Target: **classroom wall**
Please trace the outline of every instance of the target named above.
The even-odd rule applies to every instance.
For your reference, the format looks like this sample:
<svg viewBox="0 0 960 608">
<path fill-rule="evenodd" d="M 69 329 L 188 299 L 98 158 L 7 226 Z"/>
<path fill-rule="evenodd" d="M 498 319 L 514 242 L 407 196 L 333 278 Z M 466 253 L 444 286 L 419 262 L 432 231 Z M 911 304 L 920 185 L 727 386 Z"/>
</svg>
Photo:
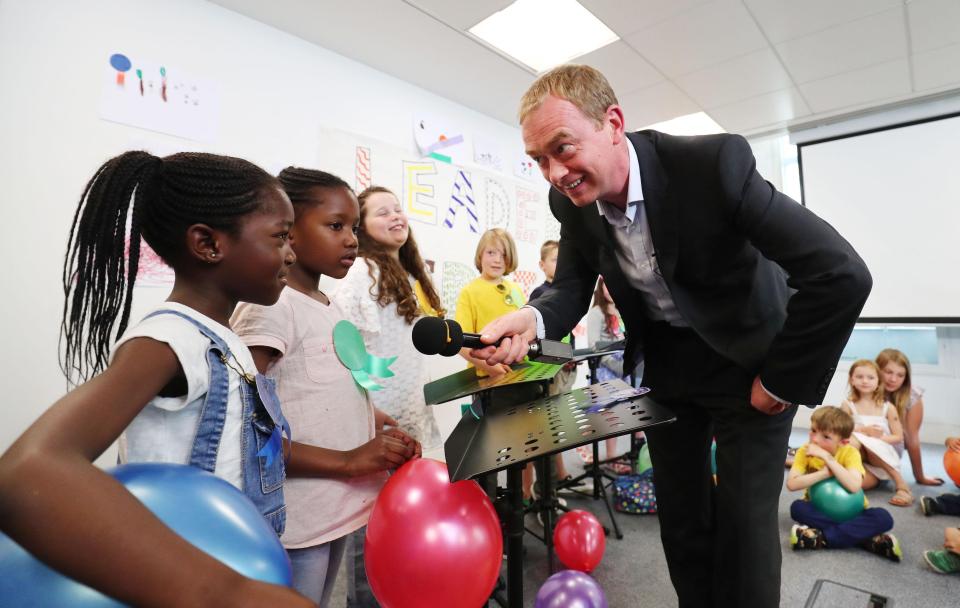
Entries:
<svg viewBox="0 0 960 608">
<path fill-rule="evenodd" d="M 401 149 L 416 150 L 411 120 L 417 112 L 443 117 L 471 132 L 481 133 L 507 150 L 522 149 L 519 130 L 351 60 L 211 4 L 195 0 L 145 1 L 4 0 L 0 7 L 0 175 L 3 216 L 0 227 L 4 293 L 0 309 L 0 334 L 3 338 L 2 366 L 9 380 L 3 399 L 4 424 L 0 426 L 0 452 L 67 389 L 57 363 L 57 345 L 63 295 L 60 280 L 67 236 L 75 206 L 84 185 L 100 162 L 127 149 L 146 146 L 160 154 L 186 149 L 242 156 L 274 172 L 287 164 L 317 165 L 320 129 L 339 128 Z M 216 83 L 220 93 L 218 136 L 210 143 L 193 141 L 102 120 L 98 115 L 102 89 L 102 73 L 108 57 L 115 51 L 176 66 Z M 138 310 L 164 299 L 169 288 L 137 289 Z M 438 362 L 437 376 L 463 368 L 460 359 Z M 447 409 L 443 410 L 445 426 L 452 426 Z M 100 462 L 110 463 L 114 456 L 108 452 Z"/>
</svg>

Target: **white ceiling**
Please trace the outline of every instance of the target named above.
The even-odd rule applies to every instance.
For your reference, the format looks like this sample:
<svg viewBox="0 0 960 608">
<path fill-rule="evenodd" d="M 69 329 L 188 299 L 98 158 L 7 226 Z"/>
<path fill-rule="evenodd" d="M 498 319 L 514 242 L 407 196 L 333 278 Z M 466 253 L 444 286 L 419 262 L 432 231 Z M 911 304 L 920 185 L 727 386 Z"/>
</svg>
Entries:
<svg viewBox="0 0 960 608">
<path fill-rule="evenodd" d="M 613 84 L 631 129 L 703 110 L 728 131 L 749 134 L 770 131 L 960 89 L 960 0 L 579 0 L 622 39 L 573 61 L 598 67 Z M 466 30 L 513 0 L 271 0 L 211 0 L 217 4 L 331 50 L 513 125 L 519 99 L 536 75 L 473 38 Z"/>
</svg>

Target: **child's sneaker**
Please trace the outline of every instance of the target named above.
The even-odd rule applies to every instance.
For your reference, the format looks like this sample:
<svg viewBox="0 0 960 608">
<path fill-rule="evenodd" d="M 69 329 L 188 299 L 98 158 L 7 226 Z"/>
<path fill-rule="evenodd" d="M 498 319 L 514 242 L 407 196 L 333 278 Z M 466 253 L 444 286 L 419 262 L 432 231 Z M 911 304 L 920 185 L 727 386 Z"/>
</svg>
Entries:
<svg viewBox="0 0 960 608">
<path fill-rule="evenodd" d="M 924 561 L 935 571 L 942 574 L 953 574 L 960 573 L 960 556 L 947 550 L 928 550 L 923 553 Z"/>
<path fill-rule="evenodd" d="M 941 513 L 939 506 L 933 497 L 925 496 L 920 497 L 920 505 L 923 515 L 928 516 Z"/>
<path fill-rule="evenodd" d="M 796 524 L 792 526 L 790 534 L 790 543 L 793 550 L 799 550 L 820 549 L 826 547 L 826 542 L 822 531 L 818 529 Z"/>
<path fill-rule="evenodd" d="M 863 545 L 866 549 L 876 554 L 895 562 L 900 562 L 902 558 L 902 551 L 898 540 L 893 534 L 885 533 L 873 537 Z"/>
</svg>

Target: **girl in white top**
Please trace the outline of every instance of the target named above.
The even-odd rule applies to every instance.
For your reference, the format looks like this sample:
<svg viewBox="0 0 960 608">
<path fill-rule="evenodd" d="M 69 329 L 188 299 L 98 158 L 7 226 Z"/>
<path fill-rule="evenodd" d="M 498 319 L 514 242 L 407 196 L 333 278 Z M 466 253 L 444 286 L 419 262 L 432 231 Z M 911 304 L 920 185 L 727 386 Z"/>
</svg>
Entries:
<svg viewBox="0 0 960 608">
<path fill-rule="evenodd" d="M 912 377 L 910 361 L 902 351 L 890 348 L 881 351 L 876 358 L 876 362 L 881 371 L 881 378 L 886 400 L 895 405 L 903 427 L 905 448 L 909 455 L 914 476 L 917 484 L 936 486 L 944 484 L 944 479 L 937 477 L 927 477 L 924 472 L 920 446 L 919 431 L 922 424 L 924 413 L 923 389 L 912 384 Z"/>
<path fill-rule="evenodd" d="M 438 295 L 420 254 L 402 207 L 394 194 L 386 188 L 373 186 L 360 193 L 359 258 L 331 296 L 350 321 L 359 328 L 369 352 L 375 355 L 398 357 L 392 368 L 396 375 L 382 389 L 371 394 L 375 406 L 393 417 L 402 429 L 421 442 L 425 452 L 442 446 L 439 430 L 431 408 L 424 403 L 423 387 L 429 380 L 426 357 L 414 349 L 412 338 L 412 325 L 423 315 L 442 316 L 444 312 Z"/>
<path fill-rule="evenodd" d="M 880 480 L 893 480 L 897 491 L 889 502 L 896 506 L 909 506 L 913 501 L 912 493 L 900 472 L 900 453 L 898 449 L 902 450 L 902 427 L 895 407 L 883 399 L 883 388 L 880 382 L 880 370 L 873 360 L 862 359 L 853 362 L 848 375 L 848 383 L 850 388 L 849 399 L 841 404 L 842 409 L 853 417 L 855 425 L 850 441 L 853 446 L 860 449 L 867 472 L 864 478 L 863 489 L 869 489 L 877 486 Z"/>
<path fill-rule="evenodd" d="M 293 429 L 293 438 L 313 460 L 326 462 L 326 469 L 311 468 L 312 478 L 289 480 L 284 487 L 287 505 L 286 531 L 281 539 L 291 558 L 294 587 L 320 606 L 326 606 L 335 582 L 347 536 L 366 524 L 375 499 L 387 476 L 387 470 L 398 466 L 420 452 L 417 442 L 398 429 L 382 430 L 385 423 L 396 426 L 396 421 L 375 411 L 367 395 L 339 359 L 333 337 L 335 324 L 344 319 L 342 311 L 317 288 L 322 274 L 339 279 L 345 275 L 357 257 L 358 202 L 351 188 L 339 178 L 322 171 L 288 167 L 277 176 L 293 203 L 296 217 L 290 236 L 297 259 L 288 272 L 288 285 L 275 306 L 240 305 L 233 317 L 234 328 L 251 350 L 258 369 L 275 378 L 284 413 Z M 292 475 L 298 473 L 301 463 L 296 452 L 287 464 Z"/>
</svg>

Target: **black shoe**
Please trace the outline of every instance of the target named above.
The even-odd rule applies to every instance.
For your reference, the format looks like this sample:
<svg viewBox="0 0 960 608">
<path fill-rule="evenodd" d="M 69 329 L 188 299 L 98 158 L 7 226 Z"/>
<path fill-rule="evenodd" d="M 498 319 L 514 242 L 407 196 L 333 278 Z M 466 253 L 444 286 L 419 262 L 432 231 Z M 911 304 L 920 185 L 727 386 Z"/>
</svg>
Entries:
<svg viewBox="0 0 960 608">
<path fill-rule="evenodd" d="M 805 550 L 820 549 L 826 547 L 826 541 L 822 531 L 818 529 L 796 524 L 791 528 L 790 543 L 794 550 Z"/>
<path fill-rule="evenodd" d="M 902 558 L 902 551 L 898 540 L 893 534 L 885 533 L 873 537 L 862 546 L 868 550 L 887 559 L 896 562 L 900 562 Z"/>
<path fill-rule="evenodd" d="M 936 500 L 933 497 L 925 496 L 920 497 L 920 505 L 923 515 L 928 516 L 936 514 L 942 514 L 942 513 Z"/>
</svg>

